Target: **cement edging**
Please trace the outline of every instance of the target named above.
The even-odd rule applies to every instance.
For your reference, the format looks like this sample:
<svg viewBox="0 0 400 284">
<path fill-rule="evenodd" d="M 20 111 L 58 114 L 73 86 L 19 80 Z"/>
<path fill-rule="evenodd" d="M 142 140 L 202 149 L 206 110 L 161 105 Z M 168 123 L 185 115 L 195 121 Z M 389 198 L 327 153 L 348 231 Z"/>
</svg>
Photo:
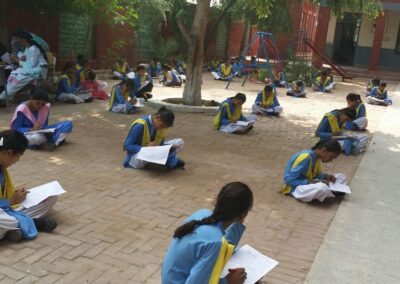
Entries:
<svg viewBox="0 0 400 284">
<path fill-rule="evenodd" d="M 191 106 L 178 104 L 174 104 L 168 103 L 158 100 L 157 100 L 152 99 L 148 100 L 147 104 L 149 107 L 157 109 L 163 106 L 164 106 L 171 110 L 176 112 L 193 113 L 202 113 L 214 115 L 216 114 L 219 108 L 220 107 L 215 107 L 195 106 Z"/>
</svg>

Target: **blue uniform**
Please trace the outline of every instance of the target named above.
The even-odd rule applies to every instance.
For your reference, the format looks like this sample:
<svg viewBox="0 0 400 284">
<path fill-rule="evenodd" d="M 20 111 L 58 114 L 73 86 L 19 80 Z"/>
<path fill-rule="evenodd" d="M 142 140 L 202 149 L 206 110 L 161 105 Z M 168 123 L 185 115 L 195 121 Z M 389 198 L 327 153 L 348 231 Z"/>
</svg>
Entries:
<svg viewBox="0 0 400 284">
<path fill-rule="evenodd" d="M 56 98 L 58 98 L 61 93 L 74 94 L 77 89 L 76 85 L 71 85 L 71 84 L 68 78 L 61 78 L 59 82 L 58 81 L 58 86 L 56 94 Z"/>
<path fill-rule="evenodd" d="M 358 108 L 357 111 L 357 115 L 356 119 L 363 118 L 361 117 L 366 117 L 366 108 L 364 104 L 362 103 L 361 103 Z M 359 129 L 356 124 L 351 121 L 350 121 L 345 124 L 345 128 L 349 130 L 359 130 Z"/>
<path fill-rule="evenodd" d="M 297 186 L 302 185 L 306 185 L 310 183 L 307 177 L 307 174 L 310 168 L 310 165 L 313 166 L 316 164 L 317 158 L 315 153 L 311 149 L 305 150 L 299 152 L 292 156 L 287 165 L 284 172 L 284 184 L 291 186 L 290 194 L 294 191 Z M 297 165 L 293 169 L 293 165 L 298 157 L 303 153 L 307 153 L 308 157 L 304 159 Z M 322 180 L 326 178 L 327 174 L 323 173 L 316 173 L 316 176 L 312 178 Z"/>
<path fill-rule="evenodd" d="M 135 75 L 134 82 L 134 89 L 133 93 L 134 93 L 136 97 L 138 97 L 140 88 L 142 87 L 142 83 L 143 83 L 147 81 L 148 83 L 146 84 L 153 84 L 153 81 L 150 75 L 146 73 L 143 82 L 142 81 L 142 80 L 139 73 L 138 72 L 136 77 Z M 151 91 L 152 87 L 152 85 L 150 89 L 149 87 L 149 92 Z"/>
<path fill-rule="evenodd" d="M 226 107 L 222 107 L 221 112 L 221 117 L 220 126 L 223 125 L 227 125 L 231 123 L 229 120 L 227 113 Z M 233 114 L 235 110 L 236 107 L 233 102 L 231 98 L 228 98 L 227 100 L 221 103 L 221 105 L 225 103 L 226 102 L 229 104 L 230 112 Z M 240 121 L 247 121 L 245 117 L 241 114 Z"/>
<path fill-rule="evenodd" d="M 125 113 L 133 113 L 136 109 L 136 107 L 129 103 L 125 98 L 122 93 L 121 87 L 119 85 L 115 85 L 113 89 L 110 96 L 110 105 L 109 110 L 112 111 L 113 111 L 113 107 L 120 105 L 125 105 Z M 130 98 L 135 98 L 135 95 L 134 97 L 133 92 L 130 93 Z"/>
<path fill-rule="evenodd" d="M 213 224 L 198 226 L 193 233 L 185 236 L 180 239 L 173 239 L 170 244 L 164 259 L 162 270 L 162 284 L 201 284 L 208 283 L 219 255 L 223 236 L 232 245 L 236 246 L 239 242 L 245 229 L 245 225 L 234 223 L 224 231 L 222 222 Z M 194 220 L 200 220 L 211 215 L 211 211 L 207 209 L 200 209 L 184 221 L 187 222 Z M 225 279 L 221 279 L 219 283 L 227 283 Z"/>
<path fill-rule="evenodd" d="M 124 143 L 124 150 L 127 151 L 127 155 L 123 163 L 124 167 L 131 167 L 129 163 L 134 155 L 138 153 L 141 150 L 144 130 L 144 125 L 137 123 L 132 126 L 126 139 Z M 154 141 L 156 135 L 156 131 L 153 126 L 151 116 L 142 117 L 146 122 L 149 129 L 150 137 L 150 141 Z M 171 151 L 168 157 L 166 165 L 173 168 L 178 164 L 179 160 L 176 154 L 176 151 Z M 163 140 L 160 145 L 160 146 L 164 144 Z"/>
<path fill-rule="evenodd" d="M 275 94 L 271 94 L 274 96 L 273 101 L 274 102 L 270 105 L 265 107 L 268 108 L 273 108 L 277 106 L 280 106 L 280 104 L 278 100 L 276 95 Z M 261 103 L 262 103 L 262 92 L 259 92 L 256 98 L 255 102 L 257 105 Z"/>
<path fill-rule="evenodd" d="M 316 136 L 320 138 L 321 140 L 325 140 L 330 139 L 333 135 L 331 127 L 328 118 L 325 116 L 320 123 L 316 131 Z M 338 139 L 338 141 L 342 141 L 343 143 L 342 148 L 344 151 L 345 155 L 350 155 L 352 151 L 353 145 L 353 139 L 349 138 L 347 139 Z M 336 117 L 339 128 L 342 129 L 342 125 L 340 122 L 338 115 L 338 111 L 332 111 L 331 113 Z"/>
<path fill-rule="evenodd" d="M 70 121 L 64 121 L 60 122 L 50 125 L 48 125 L 48 116 L 46 120 L 46 121 L 42 128 L 43 129 L 55 128 L 56 129 L 54 133 L 51 133 L 51 135 L 49 139 L 51 143 L 56 143 L 56 142 L 62 133 L 71 133 L 73 126 L 72 122 Z M 29 120 L 23 112 L 18 112 L 17 115 L 16 119 L 12 122 L 12 128 L 24 134 L 34 127 L 34 125 L 31 120 Z M 33 115 L 37 118 L 38 118 L 38 112 L 32 112 Z"/>
</svg>

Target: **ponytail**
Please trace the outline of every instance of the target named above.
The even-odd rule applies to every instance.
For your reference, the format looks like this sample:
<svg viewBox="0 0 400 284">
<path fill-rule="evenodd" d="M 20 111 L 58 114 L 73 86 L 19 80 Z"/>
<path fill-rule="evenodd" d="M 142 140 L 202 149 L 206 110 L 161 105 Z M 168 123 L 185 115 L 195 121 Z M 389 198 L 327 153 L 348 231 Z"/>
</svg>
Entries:
<svg viewBox="0 0 400 284">
<path fill-rule="evenodd" d="M 211 216 L 204 218 L 200 220 L 193 220 L 189 222 L 182 225 L 175 230 L 173 237 L 179 239 L 193 232 L 195 228 L 201 225 L 209 225 L 217 223 L 222 220 L 219 218 L 213 213 Z"/>
<path fill-rule="evenodd" d="M 251 190 L 246 184 L 239 182 L 233 182 L 225 185 L 218 194 L 217 201 L 213 212 L 211 216 L 198 220 L 193 220 L 186 223 L 177 228 L 174 233 L 174 237 L 179 239 L 193 232 L 198 226 L 205 225 L 211 225 L 223 221 L 233 221 L 249 211 L 253 205 L 253 195 Z"/>
</svg>

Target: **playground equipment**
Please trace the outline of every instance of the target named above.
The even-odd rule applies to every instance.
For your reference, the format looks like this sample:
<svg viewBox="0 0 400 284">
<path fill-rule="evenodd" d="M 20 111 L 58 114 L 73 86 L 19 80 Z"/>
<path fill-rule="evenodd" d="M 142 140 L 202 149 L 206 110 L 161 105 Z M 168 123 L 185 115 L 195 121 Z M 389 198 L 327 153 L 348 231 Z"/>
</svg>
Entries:
<svg viewBox="0 0 400 284">
<path fill-rule="evenodd" d="M 284 65 L 280 57 L 279 51 L 276 45 L 275 39 L 272 33 L 264 32 L 255 32 L 249 43 L 243 51 L 241 57 L 240 62 L 243 66 L 243 73 L 245 77 L 242 85 L 243 87 L 247 80 L 265 84 L 266 82 L 259 78 L 261 73 L 266 74 L 266 77 L 269 78 L 275 90 L 275 87 L 273 83 L 276 77 L 280 77 L 285 82 Z M 227 90 L 233 78 L 230 78 L 226 87 Z"/>
</svg>

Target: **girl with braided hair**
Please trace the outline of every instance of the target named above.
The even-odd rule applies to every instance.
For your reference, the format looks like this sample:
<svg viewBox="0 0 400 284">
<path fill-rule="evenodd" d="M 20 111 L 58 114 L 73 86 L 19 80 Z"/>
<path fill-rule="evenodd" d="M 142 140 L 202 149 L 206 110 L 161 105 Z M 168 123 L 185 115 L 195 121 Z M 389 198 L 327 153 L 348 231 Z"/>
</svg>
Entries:
<svg viewBox="0 0 400 284">
<path fill-rule="evenodd" d="M 214 210 L 202 209 L 196 212 L 186 219 L 183 224 L 176 229 L 164 260 L 162 272 L 162 284 L 184 283 L 199 284 L 210 283 L 214 284 L 218 283 L 239 284 L 244 283 L 247 274 L 243 268 L 238 268 L 230 271 L 226 277 L 220 279 L 220 275 L 225 265 L 233 253 L 245 229 L 243 222 L 247 215 L 253 204 L 253 196 L 252 192 L 248 186 L 240 182 L 233 182 L 225 185 L 218 194 Z"/>
</svg>

